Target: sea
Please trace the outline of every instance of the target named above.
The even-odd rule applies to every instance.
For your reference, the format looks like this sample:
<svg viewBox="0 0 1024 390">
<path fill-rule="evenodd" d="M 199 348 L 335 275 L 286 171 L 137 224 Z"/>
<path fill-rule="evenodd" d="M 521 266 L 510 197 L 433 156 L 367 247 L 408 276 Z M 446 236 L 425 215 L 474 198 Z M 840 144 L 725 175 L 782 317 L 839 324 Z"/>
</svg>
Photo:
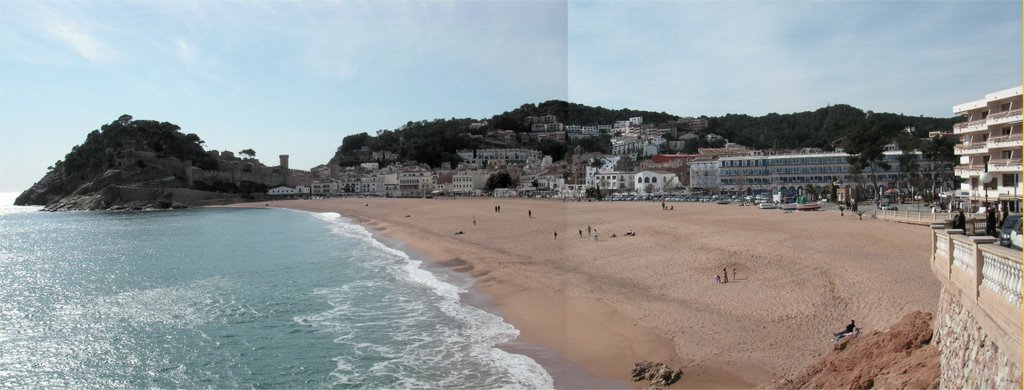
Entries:
<svg viewBox="0 0 1024 390">
<path fill-rule="evenodd" d="M 15 194 L 2 194 L 0 201 L 0 387 L 7 388 L 374 388 L 553 388 L 553 377 L 534 359 L 501 347 L 517 337 L 518 331 L 498 315 L 465 302 L 473 282 L 461 275 L 434 270 L 393 244 L 387 245 L 364 228 L 335 213 L 312 213 L 279 209 L 202 208 L 169 211 L 41 213 L 38 207 L 11 206 Z"/>
</svg>

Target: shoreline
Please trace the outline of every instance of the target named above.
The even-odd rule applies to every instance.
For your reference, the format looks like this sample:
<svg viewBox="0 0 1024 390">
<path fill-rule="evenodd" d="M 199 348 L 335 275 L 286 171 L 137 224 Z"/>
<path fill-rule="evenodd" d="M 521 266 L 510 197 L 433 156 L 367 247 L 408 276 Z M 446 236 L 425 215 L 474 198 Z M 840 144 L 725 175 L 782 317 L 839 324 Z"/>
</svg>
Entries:
<svg viewBox="0 0 1024 390">
<path fill-rule="evenodd" d="M 580 366 L 566 359 L 555 350 L 544 346 L 515 339 L 494 346 L 507 352 L 523 355 L 531 358 L 551 376 L 555 389 L 619 389 L 632 387 L 627 383 L 595 376 Z M 374 238 L 388 246 L 404 252 L 413 259 L 422 260 L 421 268 L 436 275 L 441 274 L 444 281 L 450 277 L 460 279 L 459 284 L 467 283 L 466 292 L 460 294 L 460 301 L 465 304 L 497 316 L 509 322 L 500 309 L 493 303 L 488 295 L 477 289 L 475 279 L 464 273 L 460 273 L 450 266 L 446 266 L 418 251 L 407 243 L 395 237 L 385 235 L 375 229 L 364 226 L 369 230 Z M 358 223 L 343 215 L 351 223 Z"/>
<path fill-rule="evenodd" d="M 629 380 L 632 363 L 642 360 L 661 361 L 683 370 L 683 377 L 672 388 L 751 388 L 801 370 L 828 349 L 811 337 L 853 317 L 881 329 L 911 309 L 934 310 L 939 286 L 927 272 L 927 263 L 900 259 L 899 254 L 919 252 L 928 241 L 909 240 L 893 249 L 883 246 L 852 246 L 826 235 L 825 249 L 790 240 L 796 235 L 815 233 L 816 225 L 841 223 L 837 238 L 850 233 L 867 234 L 866 242 L 914 233 L 913 227 L 857 220 L 823 212 L 792 216 L 741 207 L 676 204 L 674 214 L 662 213 L 656 203 L 572 203 L 500 199 L 423 200 L 366 198 L 318 200 L 272 201 L 271 206 L 320 212 L 335 211 L 381 236 L 399 240 L 434 267 L 471 277 L 497 313 L 521 332 L 518 341 L 548 349 L 595 378 L 606 378 L 634 388 L 642 385 Z M 522 352 L 544 366 L 559 388 L 597 387 L 601 385 L 572 385 L 571 377 L 527 348 Z M 731 284 L 712 288 L 707 277 L 723 267 L 739 268 L 740 277 Z M 590 223 L 606 232 L 599 243 L 579 238 L 568 229 Z M 870 276 L 895 259 L 900 263 L 892 270 L 901 277 L 912 276 L 913 283 L 892 283 L 892 277 Z M 909 297 L 908 302 L 878 301 L 871 291 L 881 287 Z M 772 223 L 779 219 L 802 219 L 793 229 L 781 229 Z M 609 238 L 611 231 L 623 232 L 627 228 L 638 231 L 639 237 Z M 719 233 L 737 223 L 741 234 L 737 241 Z M 684 215 L 710 219 L 710 225 L 688 223 Z M 769 248 L 763 240 L 777 245 L 780 237 L 790 248 Z M 556 242 L 550 235 L 551 226 L 564 230 Z M 503 205 L 502 213 L 488 214 L 497 202 Z M 470 218 L 480 218 L 480 226 L 468 225 Z M 821 264 L 836 252 L 836 263 Z M 464 236 L 452 236 L 455 229 L 467 230 Z M 814 279 L 795 277 L 793 273 L 814 275 Z M 865 265 L 849 259 L 873 259 Z M 262 208 L 264 203 L 238 206 Z M 865 290 L 863 280 L 874 280 Z M 536 218 L 527 219 L 528 207 Z M 910 257 L 927 257 L 927 251 Z"/>
</svg>

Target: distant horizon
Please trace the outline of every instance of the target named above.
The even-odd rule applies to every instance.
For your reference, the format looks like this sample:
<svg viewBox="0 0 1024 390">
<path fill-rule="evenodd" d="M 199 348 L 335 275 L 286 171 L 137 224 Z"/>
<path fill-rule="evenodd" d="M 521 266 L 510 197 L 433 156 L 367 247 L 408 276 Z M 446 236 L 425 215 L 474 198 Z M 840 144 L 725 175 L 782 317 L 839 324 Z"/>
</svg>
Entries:
<svg viewBox="0 0 1024 390">
<path fill-rule="evenodd" d="M 495 2 L 462 0 L 362 2 L 207 2 L 199 0 L 98 2 L 8 0 L 0 5 L 0 191 L 22 191 L 40 178 L 53 163 L 83 141 L 86 133 L 127 113 L 136 118 L 171 122 L 201 136 L 210 149 L 235 151 L 251 147 L 260 156 L 291 155 L 293 167 L 311 167 L 326 161 L 347 135 L 401 127 L 406 122 L 450 117 L 482 119 L 531 103 L 555 99 L 595 106 L 664 112 L 683 117 L 802 112 L 840 103 L 870 111 L 947 118 L 953 106 L 1021 82 L 1021 2 L 712 2 L 521 0 Z"/>
</svg>

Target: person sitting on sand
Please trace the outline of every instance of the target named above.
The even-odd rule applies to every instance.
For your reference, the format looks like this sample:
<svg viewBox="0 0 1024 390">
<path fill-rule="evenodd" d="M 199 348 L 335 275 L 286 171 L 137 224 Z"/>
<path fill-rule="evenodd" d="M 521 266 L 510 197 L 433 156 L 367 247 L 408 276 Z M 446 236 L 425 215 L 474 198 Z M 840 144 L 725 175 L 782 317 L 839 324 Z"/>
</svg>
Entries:
<svg viewBox="0 0 1024 390">
<path fill-rule="evenodd" d="M 721 276 L 716 274 L 715 279 L 715 284 L 721 284 Z"/>
<path fill-rule="evenodd" d="M 617 237 L 618 236 L 614 233 L 610 236 L 613 238 Z"/>
<path fill-rule="evenodd" d="M 455 232 L 454 235 L 460 235 L 464 234 L 464 232 L 460 230 L 460 231 Z"/>
<path fill-rule="evenodd" d="M 844 330 L 834 333 L 836 340 L 840 339 L 843 335 L 847 334 L 852 333 L 857 329 L 854 320 L 851 320 L 850 324 L 847 325 Z"/>
</svg>

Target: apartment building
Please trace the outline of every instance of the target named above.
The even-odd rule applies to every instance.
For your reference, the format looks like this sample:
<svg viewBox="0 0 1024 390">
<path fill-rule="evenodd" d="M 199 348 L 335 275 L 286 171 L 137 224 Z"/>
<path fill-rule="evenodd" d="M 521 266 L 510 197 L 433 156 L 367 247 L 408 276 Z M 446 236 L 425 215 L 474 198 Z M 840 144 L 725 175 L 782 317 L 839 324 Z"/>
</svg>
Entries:
<svg viewBox="0 0 1024 390">
<path fill-rule="evenodd" d="M 716 192 L 720 191 L 721 183 L 720 179 L 721 169 L 721 163 L 716 157 L 697 157 L 690 162 L 690 191 L 703 191 Z"/>
<path fill-rule="evenodd" d="M 965 117 L 967 121 L 954 125 L 953 132 L 961 141 L 953 148 L 961 163 L 955 167 L 955 174 L 963 180 L 960 190 L 968 192 L 972 203 L 979 203 L 987 201 L 1006 201 L 1011 210 L 1020 211 L 1022 188 L 1020 178 L 1022 170 L 1022 87 L 1018 86 L 988 94 L 982 99 L 960 104 L 953 107 L 954 114 Z"/>
</svg>

